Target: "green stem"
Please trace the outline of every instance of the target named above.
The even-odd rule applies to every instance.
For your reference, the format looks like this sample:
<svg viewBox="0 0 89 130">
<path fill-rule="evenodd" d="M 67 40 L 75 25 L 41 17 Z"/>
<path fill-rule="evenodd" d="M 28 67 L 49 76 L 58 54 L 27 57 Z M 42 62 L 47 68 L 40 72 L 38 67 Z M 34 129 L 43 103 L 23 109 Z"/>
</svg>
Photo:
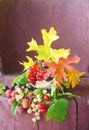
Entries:
<svg viewBox="0 0 89 130">
<path fill-rule="evenodd" d="M 56 81 L 56 83 L 59 87 L 61 90 L 63 94 L 64 92 L 62 86 Z"/>
<path fill-rule="evenodd" d="M 57 94 L 57 90 L 55 90 L 54 93 L 54 100 L 56 100 Z"/>
<path fill-rule="evenodd" d="M 61 85 L 60 88 L 63 94 L 64 94 L 64 91 Z"/>
</svg>

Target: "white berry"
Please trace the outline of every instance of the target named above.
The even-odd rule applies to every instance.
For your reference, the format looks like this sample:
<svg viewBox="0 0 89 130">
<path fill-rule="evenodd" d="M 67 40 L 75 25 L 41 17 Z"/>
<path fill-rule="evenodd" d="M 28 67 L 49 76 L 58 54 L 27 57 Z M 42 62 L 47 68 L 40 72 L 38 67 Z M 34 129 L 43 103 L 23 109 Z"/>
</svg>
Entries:
<svg viewBox="0 0 89 130">
<path fill-rule="evenodd" d="M 47 94 L 47 90 L 43 90 L 43 93 L 44 95 Z"/>
<path fill-rule="evenodd" d="M 38 98 L 38 102 L 41 102 L 43 100 L 40 98 Z"/>
<path fill-rule="evenodd" d="M 32 102 L 31 107 L 34 108 L 35 106 L 34 102 L 33 104 Z"/>
<path fill-rule="evenodd" d="M 33 123 L 34 122 L 38 121 L 37 120 L 36 117 L 32 118 Z"/>
<path fill-rule="evenodd" d="M 38 110 L 35 108 L 33 108 L 32 111 L 35 112 Z"/>
<path fill-rule="evenodd" d="M 36 119 L 39 120 L 40 120 L 40 116 L 37 116 Z"/>
<path fill-rule="evenodd" d="M 37 102 L 37 100 L 38 99 L 34 98 L 33 102 Z"/>
<path fill-rule="evenodd" d="M 32 113 L 32 111 L 30 107 L 27 111 L 27 113 L 30 113 L 28 114 Z"/>
<path fill-rule="evenodd" d="M 39 116 L 41 114 L 39 112 L 35 112 L 35 116 Z"/>
</svg>

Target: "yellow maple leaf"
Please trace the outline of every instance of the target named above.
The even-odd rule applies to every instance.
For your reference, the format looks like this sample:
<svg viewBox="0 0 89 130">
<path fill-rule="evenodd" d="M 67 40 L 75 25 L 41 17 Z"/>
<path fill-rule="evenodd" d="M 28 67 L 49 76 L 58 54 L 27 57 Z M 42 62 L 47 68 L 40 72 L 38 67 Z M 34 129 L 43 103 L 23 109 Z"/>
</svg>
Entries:
<svg viewBox="0 0 89 130">
<path fill-rule="evenodd" d="M 38 45 L 36 41 L 37 40 L 35 40 L 32 38 L 31 42 L 27 42 L 27 43 L 29 46 L 29 48 L 25 51 L 34 51 L 32 50 L 37 51 L 38 49 Z"/>
<path fill-rule="evenodd" d="M 54 49 L 51 49 L 51 55 L 52 61 L 56 62 L 57 64 L 59 62 L 59 58 L 67 58 L 70 53 L 70 49 L 65 49 L 63 48 L 58 50 Z"/>
<path fill-rule="evenodd" d="M 27 56 L 26 57 L 28 61 L 26 62 L 23 61 L 19 63 L 22 64 L 24 66 L 24 70 L 26 70 L 31 66 L 34 64 L 33 59 L 31 57 Z"/>
<path fill-rule="evenodd" d="M 60 38 L 59 37 L 57 34 L 56 29 L 55 31 L 54 27 L 50 27 L 49 33 L 48 31 L 47 33 L 46 29 L 43 29 L 41 30 L 42 36 L 44 43 L 45 46 L 50 47 L 53 41 L 54 41 Z"/>
<path fill-rule="evenodd" d="M 69 81 L 71 84 L 73 89 L 77 84 L 78 84 L 80 80 L 79 81 L 80 76 L 81 76 L 86 72 L 80 72 L 76 69 L 73 67 L 69 67 L 72 69 L 68 69 L 68 73 Z"/>
</svg>

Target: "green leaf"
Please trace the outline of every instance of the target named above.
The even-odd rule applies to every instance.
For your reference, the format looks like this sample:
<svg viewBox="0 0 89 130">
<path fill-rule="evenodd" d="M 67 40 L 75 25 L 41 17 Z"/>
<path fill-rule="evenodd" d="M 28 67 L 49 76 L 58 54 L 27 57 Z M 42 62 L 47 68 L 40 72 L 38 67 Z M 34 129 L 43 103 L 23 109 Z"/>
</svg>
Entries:
<svg viewBox="0 0 89 130">
<path fill-rule="evenodd" d="M 16 101 L 14 101 L 11 107 L 11 110 L 14 115 L 16 115 L 16 114 L 18 107 L 18 102 Z"/>
<path fill-rule="evenodd" d="M 14 79 L 12 83 L 15 83 L 21 86 L 26 85 L 27 81 L 28 83 L 27 76 L 27 71 L 22 74 L 18 76 Z"/>
<path fill-rule="evenodd" d="M 5 85 L 1 83 L 0 83 L 0 95 L 5 95 L 5 91 L 4 93 L 3 88 Z"/>
<path fill-rule="evenodd" d="M 66 81 L 62 81 L 64 82 L 62 83 L 64 87 L 68 89 L 69 87 L 70 89 L 70 82 Z"/>
<path fill-rule="evenodd" d="M 12 81 L 12 85 L 14 83 L 18 83 L 19 78 L 20 80 L 21 75 L 19 75 Z"/>
<path fill-rule="evenodd" d="M 49 119 L 54 118 L 56 121 L 61 122 L 64 120 L 65 120 L 65 119 L 67 115 L 67 109 L 70 103 L 69 102 L 69 101 L 63 98 L 62 98 L 58 100 L 48 108 L 47 115 L 46 116 L 46 120 L 51 120 Z"/>
<path fill-rule="evenodd" d="M 25 88 L 24 90 L 24 94 L 26 97 L 29 92 L 28 88 Z"/>
<path fill-rule="evenodd" d="M 43 92 L 43 90 L 39 88 L 34 90 L 34 95 L 39 95 L 41 99 L 43 96 L 42 90 Z"/>
</svg>

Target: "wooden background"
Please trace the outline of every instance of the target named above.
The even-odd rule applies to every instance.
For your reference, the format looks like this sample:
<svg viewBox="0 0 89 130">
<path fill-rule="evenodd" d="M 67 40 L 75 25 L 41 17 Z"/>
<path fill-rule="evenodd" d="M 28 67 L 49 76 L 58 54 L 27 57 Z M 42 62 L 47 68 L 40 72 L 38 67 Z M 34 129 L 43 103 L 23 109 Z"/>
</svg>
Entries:
<svg viewBox="0 0 89 130">
<path fill-rule="evenodd" d="M 87 76 L 89 76 L 89 0 L 0 0 L 0 52 L 1 62 L 0 71 L 5 71 L 3 72 L 7 74 L 11 73 L 11 75 L 1 76 L 0 78 L 0 82 L 4 80 L 6 84 L 10 83 L 11 79 L 16 75 L 13 75 L 14 72 L 18 72 L 22 70 L 23 68 L 19 65 L 18 61 L 26 60 L 25 56 L 28 55 L 25 51 L 27 48 L 27 41 L 30 41 L 33 36 L 39 43 L 42 43 L 41 34 L 40 30 L 45 27 L 48 31 L 50 27 L 50 26 L 54 26 L 57 31 L 60 38 L 58 41 L 57 40 L 53 46 L 53 47 L 57 48 L 61 47 L 66 48 L 71 48 L 72 55 L 76 54 L 81 57 L 81 61 L 77 67 L 80 71 L 85 71 Z M 84 82 L 82 79 L 82 82 L 80 86 L 84 86 L 76 90 L 72 90 L 74 91 L 72 92 L 81 96 L 77 101 L 78 103 L 77 109 L 76 108 L 75 110 L 75 106 L 74 102 L 71 106 L 70 111 L 70 113 L 67 121 L 60 125 L 60 124 L 53 123 L 53 129 L 55 125 L 56 126 L 58 127 L 55 129 L 76 130 L 89 130 L 89 78 L 85 77 Z M 28 117 L 28 115 L 24 115 L 21 119 L 17 114 L 16 118 L 11 115 L 10 109 L 7 103 L 7 99 L 3 97 L 0 96 L 0 130 L 11 130 L 15 129 L 16 130 L 21 128 L 22 129 L 26 128 L 26 130 L 28 130 L 28 125 L 30 129 L 32 129 L 31 118 Z M 51 129 L 52 123 L 53 122 L 49 122 L 46 127 L 43 117 L 43 119 L 39 124 L 39 128 L 34 128 L 37 130 L 37 129 L 41 130 L 45 128 Z M 28 54 L 33 57 L 33 53 Z M 77 114 L 78 118 L 76 121 L 76 115 Z M 77 128 L 76 126 L 76 122 L 78 123 Z M 21 124 L 25 123 L 24 124 L 24 128 Z M 76 113 L 76 109 L 79 111 Z M 25 122 L 23 121 L 28 120 Z"/>
<path fill-rule="evenodd" d="M 81 57 L 81 61 L 77 67 L 80 71 L 86 71 L 86 74 L 88 74 L 89 68 L 89 1 L 87 0 L 2 0 L 4 1 L 0 1 L 0 52 L 2 60 L 3 69 L 5 73 L 13 73 L 17 71 L 21 71 L 23 67 L 19 65 L 18 61 L 26 60 L 25 55 L 29 55 L 24 51 L 27 49 L 27 41 L 30 41 L 33 36 L 39 43 L 42 43 L 41 34 L 40 30 L 45 27 L 48 31 L 50 27 L 50 26 L 54 26 L 57 31 L 59 36 L 60 36 L 60 40 L 56 41 L 53 47 L 60 48 L 58 47 L 71 48 L 72 55 L 76 54 Z M 34 53 L 29 54 L 32 56 L 33 54 Z"/>
</svg>

